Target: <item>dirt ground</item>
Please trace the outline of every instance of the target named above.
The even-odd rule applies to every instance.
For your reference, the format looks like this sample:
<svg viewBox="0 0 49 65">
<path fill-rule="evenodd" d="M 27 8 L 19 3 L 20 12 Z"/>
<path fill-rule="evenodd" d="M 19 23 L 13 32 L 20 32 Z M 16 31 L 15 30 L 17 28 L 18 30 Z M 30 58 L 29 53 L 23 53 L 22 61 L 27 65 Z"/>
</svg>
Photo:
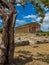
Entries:
<svg viewBox="0 0 49 65">
<path fill-rule="evenodd" d="M 15 47 L 14 58 L 14 63 L 16 63 L 16 65 L 49 65 L 49 43 L 45 44 L 39 44 L 35 47 L 34 48 L 28 45 L 29 46 L 23 46 Z"/>
<path fill-rule="evenodd" d="M 33 47 L 29 45 L 25 46 L 21 46 L 15 47 L 14 56 L 14 62 L 13 60 L 14 64 L 19 65 L 49 65 L 49 43 L 45 43 L 43 44 L 35 44 L 35 46 Z M 36 36 L 34 35 L 30 34 L 32 35 L 28 34 L 23 35 L 25 34 L 20 35 L 19 33 L 19 35 L 15 35 L 15 41 L 16 43 L 17 40 L 16 39 L 18 39 L 18 37 L 22 37 L 22 39 L 26 39 L 31 40 L 30 44 L 34 43 L 33 42 L 33 38 Z M 1 39 L 2 35 L 1 37 L 0 35 L 0 41 Z M 34 37 L 32 37 L 33 35 Z M 43 37 L 42 36 L 42 38 L 43 38 Z"/>
</svg>

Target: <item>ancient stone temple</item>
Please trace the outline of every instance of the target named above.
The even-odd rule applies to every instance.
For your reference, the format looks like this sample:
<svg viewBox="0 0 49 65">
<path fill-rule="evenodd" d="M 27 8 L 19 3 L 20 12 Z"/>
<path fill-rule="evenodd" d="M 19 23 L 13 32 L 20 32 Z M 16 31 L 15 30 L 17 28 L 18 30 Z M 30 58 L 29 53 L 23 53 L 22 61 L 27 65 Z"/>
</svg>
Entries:
<svg viewBox="0 0 49 65">
<path fill-rule="evenodd" d="M 15 27 L 15 32 L 18 33 L 33 33 L 40 32 L 40 24 L 39 24 L 35 22 L 31 22 L 33 23 L 26 24 L 21 26 Z"/>
</svg>

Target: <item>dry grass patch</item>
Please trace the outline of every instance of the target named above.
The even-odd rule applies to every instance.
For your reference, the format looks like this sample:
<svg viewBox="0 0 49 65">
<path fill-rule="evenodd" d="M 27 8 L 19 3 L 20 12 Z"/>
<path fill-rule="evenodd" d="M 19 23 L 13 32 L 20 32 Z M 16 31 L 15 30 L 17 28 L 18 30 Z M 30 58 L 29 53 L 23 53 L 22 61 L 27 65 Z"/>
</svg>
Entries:
<svg viewBox="0 0 49 65">
<path fill-rule="evenodd" d="M 31 46 L 27 46 L 15 47 L 15 51 L 14 56 L 16 64 L 17 65 L 49 65 L 49 43 L 47 44 L 38 44 L 38 47 L 32 48 Z"/>
</svg>

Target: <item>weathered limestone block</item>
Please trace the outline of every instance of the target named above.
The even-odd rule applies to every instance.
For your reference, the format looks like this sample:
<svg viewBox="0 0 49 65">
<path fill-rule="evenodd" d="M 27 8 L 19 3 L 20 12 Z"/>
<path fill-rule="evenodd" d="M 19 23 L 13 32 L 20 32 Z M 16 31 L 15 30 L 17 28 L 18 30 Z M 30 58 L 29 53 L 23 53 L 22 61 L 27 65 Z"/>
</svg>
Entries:
<svg viewBox="0 0 49 65">
<path fill-rule="evenodd" d="M 20 40 L 14 44 L 16 45 L 14 46 L 22 46 L 29 45 L 29 41 L 28 40 L 24 41 L 20 41 Z"/>
</svg>

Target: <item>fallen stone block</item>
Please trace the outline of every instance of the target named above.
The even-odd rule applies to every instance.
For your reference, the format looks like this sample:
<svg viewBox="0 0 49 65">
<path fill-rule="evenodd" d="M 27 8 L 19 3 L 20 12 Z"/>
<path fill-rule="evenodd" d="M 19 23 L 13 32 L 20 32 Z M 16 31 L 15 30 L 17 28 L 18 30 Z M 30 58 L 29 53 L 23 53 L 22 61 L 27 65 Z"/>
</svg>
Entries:
<svg viewBox="0 0 49 65">
<path fill-rule="evenodd" d="M 19 41 L 15 43 L 15 46 L 22 46 L 29 45 L 29 41 L 28 40 L 26 41 Z"/>
</svg>

